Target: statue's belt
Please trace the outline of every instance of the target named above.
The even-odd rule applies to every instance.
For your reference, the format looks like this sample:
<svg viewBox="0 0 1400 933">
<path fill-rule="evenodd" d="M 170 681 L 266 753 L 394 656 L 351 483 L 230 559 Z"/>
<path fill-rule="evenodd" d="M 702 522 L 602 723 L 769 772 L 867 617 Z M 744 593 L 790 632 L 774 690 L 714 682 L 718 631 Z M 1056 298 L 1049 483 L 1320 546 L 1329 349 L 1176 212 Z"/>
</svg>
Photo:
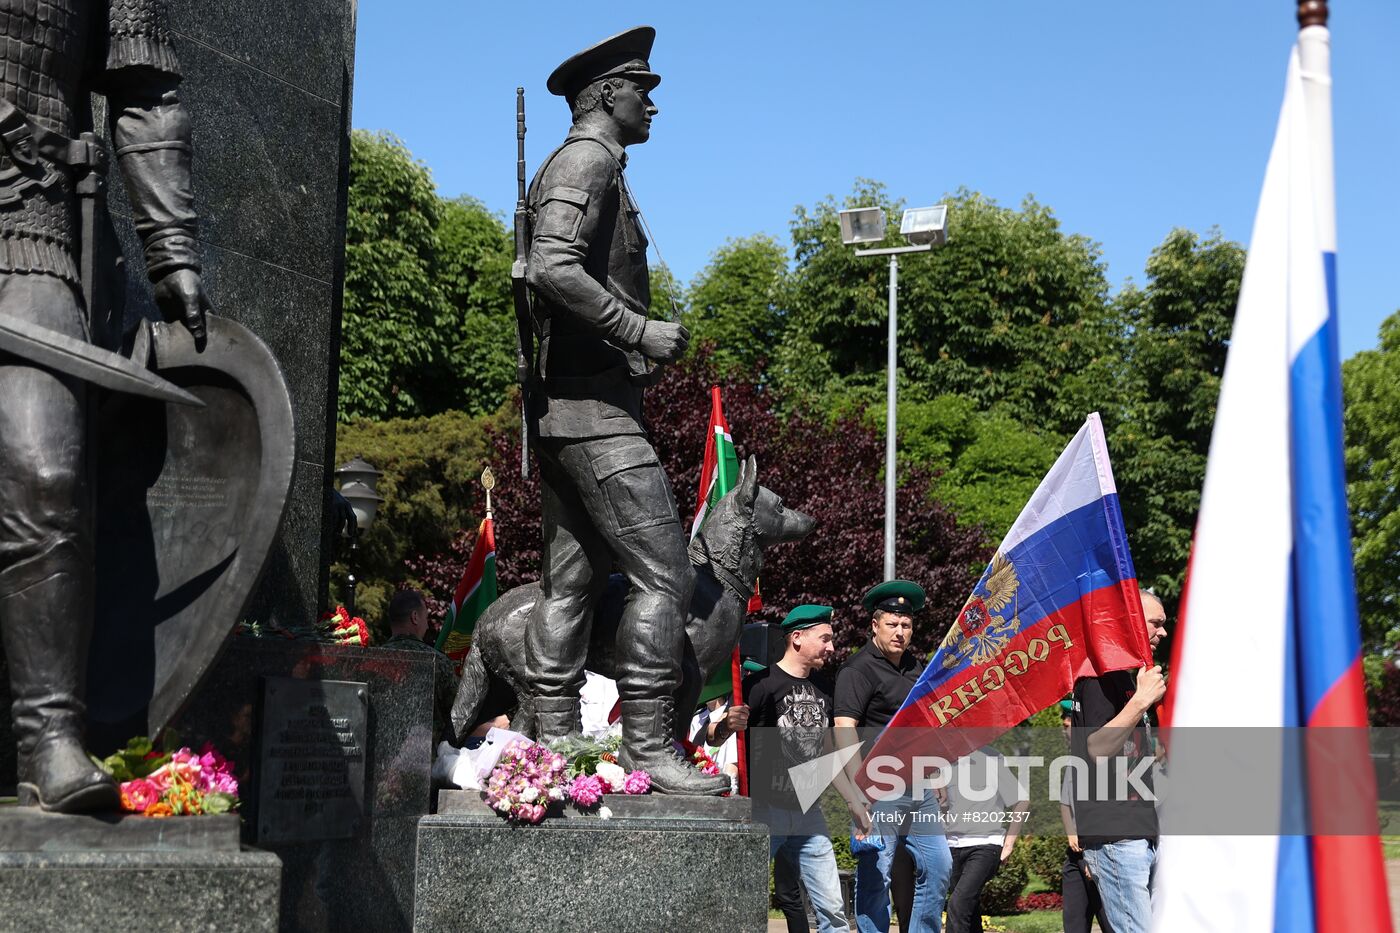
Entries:
<svg viewBox="0 0 1400 933">
<path fill-rule="evenodd" d="M 85 132 L 75 139 L 31 123 L 23 112 L 7 99 L 0 97 L 0 139 L 13 164 L 0 171 L 0 206 L 17 203 L 27 190 L 35 187 L 48 188 L 60 175 L 51 166 L 62 166 L 78 174 L 106 174 L 108 159 L 107 153 L 96 133 Z"/>
</svg>

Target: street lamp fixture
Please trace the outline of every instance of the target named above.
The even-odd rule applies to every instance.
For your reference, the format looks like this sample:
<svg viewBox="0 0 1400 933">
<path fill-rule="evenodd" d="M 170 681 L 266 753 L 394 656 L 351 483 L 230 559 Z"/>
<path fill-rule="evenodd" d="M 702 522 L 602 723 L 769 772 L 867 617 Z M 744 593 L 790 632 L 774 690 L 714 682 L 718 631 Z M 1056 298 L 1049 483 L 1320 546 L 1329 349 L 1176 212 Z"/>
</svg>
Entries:
<svg viewBox="0 0 1400 933">
<path fill-rule="evenodd" d="M 898 256 L 905 253 L 924 252 L 946 242 L 947 205 L 940 205 L 906 210 L 901 219 L 900 232 L 910 245 L 856 250 L 855 255 L 859 257 L 888 255 L 889 259 L 889 307 L 887 353 L 887 402 L 885 471 L 884 580 L 895 579 L 896 408 Z M 881 208 L 856 208 L 839 213 L 843 245 L 854 245 L 885 240 L 885 214 Z"/>
<path fill-rule="evenodd" d="M 350 550 L 347 560 L 347 585 L 346 608 L 353 617 L 355 609 L 355 589 L 357 581 L 358 536 L 373 524 L 379 504 L 386 500 L 377 494 L 377 481 L 383 474 L 363 459 L 357 457 L 334 471 L 341 481 L 339 493 L 350 504 L 355 520 L 348 530 L 350 541 Z"/>
<path fill-rule="evenodd" d="M 886 215 L 884 209 L 877 207 L 863 207 L 839 211 L 840 228 L 843 245 L 854 245 L 883 241 L 886 236 Z"/>
</svg>

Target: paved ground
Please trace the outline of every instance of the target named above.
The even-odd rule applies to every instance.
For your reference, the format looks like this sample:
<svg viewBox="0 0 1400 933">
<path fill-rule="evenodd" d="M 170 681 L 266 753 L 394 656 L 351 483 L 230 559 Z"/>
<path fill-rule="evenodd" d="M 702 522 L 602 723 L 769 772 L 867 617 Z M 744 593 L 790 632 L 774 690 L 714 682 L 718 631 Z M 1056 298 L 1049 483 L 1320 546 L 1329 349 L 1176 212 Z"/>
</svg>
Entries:
<svg viewBox="0 0 1400 933">
<path fill-rule="evenodd" d="M 1390 904 L 1392 919 L 1392 925 L 1395 930 L 1400 931 L 1400 859 L 1392 859 L 1387 861 L 1386 866 L 1390 897 Z M 782 920 L 769 919 L 766 933 L 786 933 L 786 923 Z"/>
</svg>

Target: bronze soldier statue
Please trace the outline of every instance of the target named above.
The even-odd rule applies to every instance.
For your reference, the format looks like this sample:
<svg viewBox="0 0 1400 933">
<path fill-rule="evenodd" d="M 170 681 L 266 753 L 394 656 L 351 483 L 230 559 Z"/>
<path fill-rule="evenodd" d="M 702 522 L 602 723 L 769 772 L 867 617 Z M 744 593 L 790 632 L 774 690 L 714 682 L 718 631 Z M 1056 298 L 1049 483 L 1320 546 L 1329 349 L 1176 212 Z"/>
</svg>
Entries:
<svg viewBox="0 0 1400 933">
<path fill-rule="evenodd" d="M 82 683 L 93 616 L 93 520 L 88 415 L 90 388 L 82 357 L 104 352 L 88 346 L 64 350 L 76 341 L 112 344 L 121 337 L 101 319 L 99 296 L 79 286 L 96 280 L 93 245 L 102 232 L 79 222 L 94 212 L 80 209 L 79 198 L 98 192 L 107 157 L 92 131 L 91 90 L 106 95 L 109 128 L 157 303 L 168 319 L 183 321 L 198 342 L 204 337 L 206 301 L 201 281 L 190 180 L 190 120 L 177 95 L 179 69 L 159 0 L 0 0 L 0 189 L 0 330 L 24 337 L 0 355 L 0 614 L 13 698 L 20 802 L 66 813 L 117 806 L 117 786 L 87 756 L 82 741 L 85 714 Z"/>
<path fill-rule="evenodd" d="M 728 789 L 728 778 L 703 775 L 673 752 L 675 712 L 672 697 L 679 683 L 686 616 L 695 579 L 674 496 L 642 421 L 642 397 L 655 365 L 675 362 L 686 350 L 690 336 L 681 324 L 647 319 L 650 298 L 645 237 L 624 177 L 626 147 L 647 141 L 656 108 L 648 95 L 661 79 L 647 64 L 656 31 L 642 26 L 610 38 L 568 59 L 550 75 L 547 89 L 569 101 L 574 123 L 563 144 L 542 163 L 527 195 L 534 224 L 526 278 L 534 296 L 534 325 L 540 341 L 529 389 L 527 424 L 540 464 L 544 546 L 542 595 L 526 633 L 526 672 L 532 687 L 536 737 L 546 741 L 579 730 L 579 695 L 594 609 L 614 564 L 631 584 L 617 639 L 623 741 L 621 760 L 626 767 L 650 771 L 654 789 L 665 793 L 718 794 Z"/>
</svg>

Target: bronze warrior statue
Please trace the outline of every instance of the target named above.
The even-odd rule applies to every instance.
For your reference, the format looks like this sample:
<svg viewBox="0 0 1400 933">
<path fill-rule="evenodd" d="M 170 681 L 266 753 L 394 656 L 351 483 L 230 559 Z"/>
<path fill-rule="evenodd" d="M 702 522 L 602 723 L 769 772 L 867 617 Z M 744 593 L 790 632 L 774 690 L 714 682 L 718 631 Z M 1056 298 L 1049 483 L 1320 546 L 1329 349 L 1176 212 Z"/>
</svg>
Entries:
<svg viewBox="0 0 1400 933">
<path fill-rule="evenodd" d="M 533 294 L 533 316 L 539 347 L 528 388 L 527 421 L 541 472 L 544 550 L 542 592 L 525 633 L 525 667 L 536 737 L 546 741 L 579 729 L 579 697 L 595 608 L 615 565 L 631 584 L 617 630 L 617 667 L 623 729 L 622 764 L 651 773 L 655 790 L 668 793 L 717 794 L 729 789 L 725 776 L 705 776 L 674 754 L 671 743 L 689 604 L 695 578 L 674 496 L 642 421 L 642 396 L 656 365 L 675 362 L 687 348 L 689 335 L 681 324 L 648 319 L 649 287 L 645 237 L 625 180 L 626 147 L 647 141 L 656 109 L 649 96 L 660 80 L 648 63 L 655 30 L 641 26 L 605 40 L 565 61 L 549 78 L 547 89 L 569 101 L 574 123 L 564 142 L 541 164 L 527 196 L 533 224 L 526 279 Z"/>
<path fill-rule="evenodd" d="M 120 328 L 104 320 L 93 267 L 98 237 L 91 200 L 99 195 L 108 157 L 94 133 L 90 91 L 106 97 L 108 125 L 157 303 L 168 319 L 183 321 L 198 342 L 204 337 L 206 301 L 201 281 L 190 180 L 190 121 L 178 97 L 179 69 L 159 0 L 0 0 L 0 193 L 0 330 L 8 337 L 0 361 L 0 617 L 13 697 L 20 802 L 66 812 L 116 807 L 119 795 L 113 781 L 89 760 L 82 743 L 85 713 L 82 682 L 93 615 L 93 522 L 89 408 L 92 381 L 100 384 L 113 362 L 90 363 L 121 340 Z"/>
</svg>

